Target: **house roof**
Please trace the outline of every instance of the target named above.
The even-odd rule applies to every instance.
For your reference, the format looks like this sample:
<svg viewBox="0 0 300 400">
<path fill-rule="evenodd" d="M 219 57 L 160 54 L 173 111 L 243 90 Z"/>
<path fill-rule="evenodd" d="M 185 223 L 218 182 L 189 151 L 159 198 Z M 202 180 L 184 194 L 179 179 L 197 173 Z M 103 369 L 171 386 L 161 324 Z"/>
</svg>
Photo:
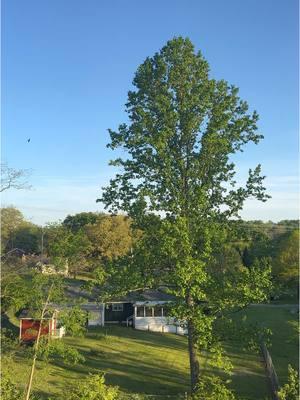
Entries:
<svg viewBox="0 0 300 400">
<path fill-rule="evenodd" d="M 152 289 L 147 289 L 149 290 L 143 290 L 130 292 L 124 296 L 117 297 L 114 299 L 108 302 L 108 303 L 127 302 L 131 303 L 142 302 L 167 302 L 174 301 L 176 297 L 166 292 L 165 290 L 161 289 L 156 290 Z"/>
</svg>

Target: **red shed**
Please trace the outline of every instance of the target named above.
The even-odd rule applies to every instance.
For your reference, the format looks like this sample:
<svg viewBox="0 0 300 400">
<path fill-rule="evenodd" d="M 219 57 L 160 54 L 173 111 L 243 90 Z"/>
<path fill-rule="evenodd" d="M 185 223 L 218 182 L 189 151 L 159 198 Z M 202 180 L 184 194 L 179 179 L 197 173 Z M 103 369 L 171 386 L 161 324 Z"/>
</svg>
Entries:
<svg viewBox="0 0 300 400">
<path fill-rule="evenodd" d="M 27 342 L 33 342 L 37 337 L 41 322 L 41 319 L 33 317 L 28 310 L 23 310 L 19 316 L 20 322 L 20 328 L 19 337 L 20 341 Z M 57 310 L 52 311 L 47 311 L 42 321 L 41 336 L 49 335 L 47 336 L 51 337 L 61 337 L 60 330 L 57 330 Z"/>
</svg>

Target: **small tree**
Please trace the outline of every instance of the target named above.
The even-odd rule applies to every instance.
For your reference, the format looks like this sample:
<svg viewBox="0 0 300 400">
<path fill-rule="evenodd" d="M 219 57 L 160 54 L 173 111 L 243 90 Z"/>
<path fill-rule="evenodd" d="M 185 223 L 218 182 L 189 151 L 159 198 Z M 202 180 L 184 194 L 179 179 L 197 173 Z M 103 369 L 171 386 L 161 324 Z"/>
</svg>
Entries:
<svg viewBox="0 0 300 400">
<path fill-rule="evenodd" d="M 94 257 L 103 262 L 107 260 L 112 260 L 127 254 L 133 246 L 134 240 L 135 240 L 132 229 L 132 223 L 131 219 L 125 216 L 117 215 L 118 216 L 103 215 L 98 221 L 85 227 L 85 230 L 91 243 L 91 250 Z"/>
</svg>

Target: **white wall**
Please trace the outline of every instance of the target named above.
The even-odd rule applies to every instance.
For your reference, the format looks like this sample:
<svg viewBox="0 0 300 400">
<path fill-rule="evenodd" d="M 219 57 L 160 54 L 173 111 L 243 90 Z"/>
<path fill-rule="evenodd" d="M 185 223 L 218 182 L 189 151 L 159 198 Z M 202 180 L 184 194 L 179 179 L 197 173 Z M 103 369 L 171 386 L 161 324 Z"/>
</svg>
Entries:
<svg viewBox="0 0 300 400">
<path fill-rule="evenodd" d="M 102 316 L 102 311 L 100 310 L 98 311 L 89 311 L 88 320 L 88 326 L 102 326 L 103 321 Z"/>
<path fill-rule="evenodd" d="M 175 325 L 174 322 L 174 318 L 168 317 L 135 317 L 135 329 L 142 330 L 147 330 L 157 332 L 172 333 L 176 333 L 182 335 L 186 334 L 187 332 L 184 328 Z"/>
</svg>

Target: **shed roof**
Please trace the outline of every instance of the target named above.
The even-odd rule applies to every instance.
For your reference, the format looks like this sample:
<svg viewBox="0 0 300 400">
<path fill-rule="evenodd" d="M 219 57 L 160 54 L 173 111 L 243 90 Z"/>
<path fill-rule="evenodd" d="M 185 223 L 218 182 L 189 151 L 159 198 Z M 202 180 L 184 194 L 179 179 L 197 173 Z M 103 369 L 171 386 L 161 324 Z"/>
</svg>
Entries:
<svg viewBox="0 0 300 400">
<path fill-rule="evenodd" d="M 38 310 L 23 309 L 19 315 L 18 318 L 21 319 L 30 319 L 39 320 L 41 319 L 39 315 Z M 49 309 L 48 311 L 47 309 L 44 315 L 44 320 L 51 319 L 56 316 L 57 312 L 57 310 L 55 309 Z"/>
</svg>

